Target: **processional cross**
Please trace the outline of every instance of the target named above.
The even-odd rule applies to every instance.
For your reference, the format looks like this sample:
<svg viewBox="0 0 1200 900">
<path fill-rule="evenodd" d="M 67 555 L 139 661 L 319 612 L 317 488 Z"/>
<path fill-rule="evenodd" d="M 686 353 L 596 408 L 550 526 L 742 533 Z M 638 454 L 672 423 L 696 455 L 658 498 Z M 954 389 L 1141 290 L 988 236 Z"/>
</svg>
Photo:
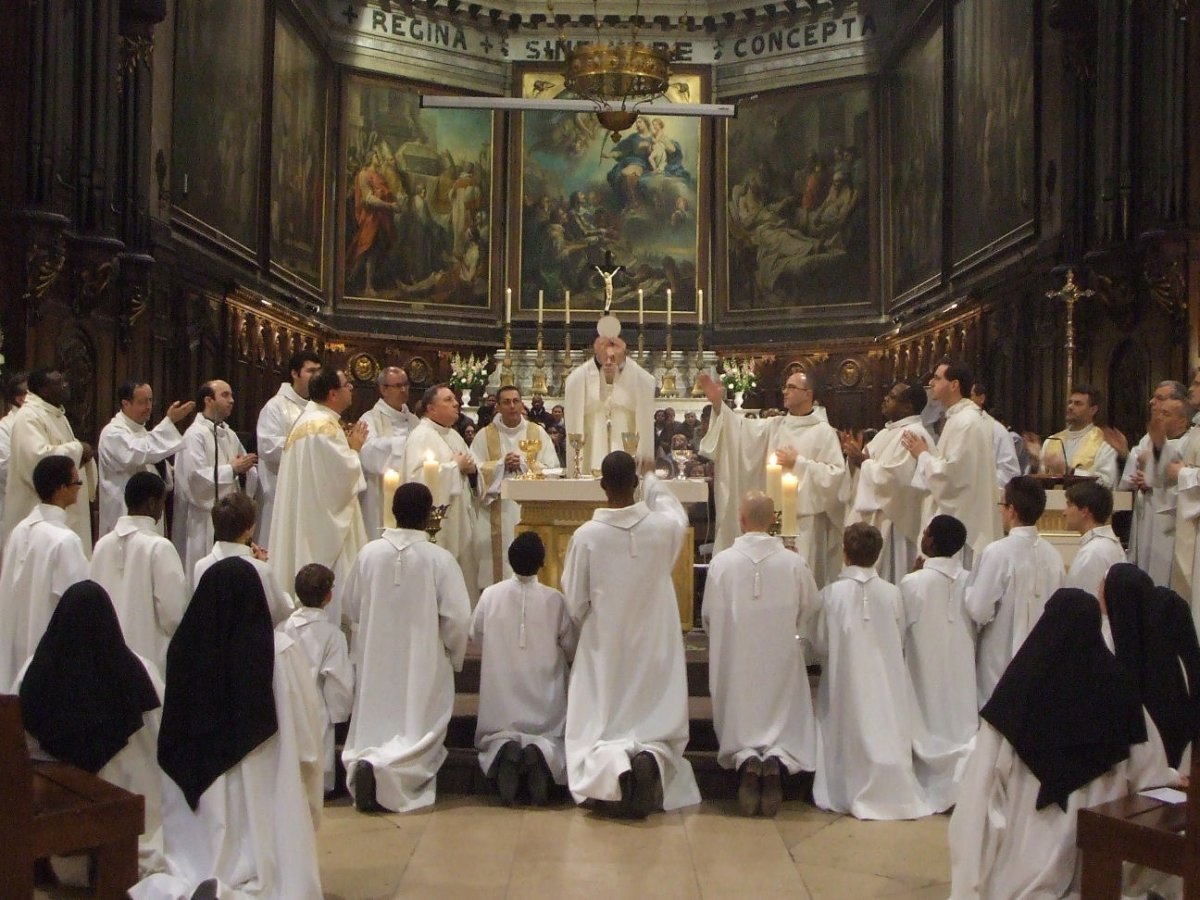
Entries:
<svg viewBox="0 0 1200 900">
<path fill-rule="evenodd" d="M 1068 269 L 1066 277 L 1066 281 L 1061 289 L 1046 292 L 1047 299 L 1061 298 L 1066 304 L 1066 346 L 1067 356 L 1066 379 L 1067 398 L 1068 402 L 1074 389 L 1074 374 L 1075 335 L 1073 313 L 1075 303 L 1082 299 L 1086 299 L 1095 295 L 1095 291 L 1091 289 L 1082 289 L 1075 282 L 1075 269 Z"/>
</svg>

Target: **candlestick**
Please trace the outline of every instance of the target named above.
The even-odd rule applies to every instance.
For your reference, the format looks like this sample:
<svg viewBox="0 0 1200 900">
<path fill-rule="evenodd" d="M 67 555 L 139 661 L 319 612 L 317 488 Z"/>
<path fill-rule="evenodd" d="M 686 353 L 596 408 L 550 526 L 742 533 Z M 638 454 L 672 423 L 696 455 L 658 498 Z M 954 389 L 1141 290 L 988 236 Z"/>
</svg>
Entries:
<svg viewBox="0 0 1200 900">
<path fill-rule="evenodd" d="M 782 486 L 782 467 L 778 462 L 775 454 L 770 454 L 766 468 L 766 493 L 777 509 L 781 508 L 783 495 Z"/>
<path fill-rule="evenodd" d="M 569 289 L 567 290 L 564 297 L 565 325 L 569 326 L 571 322 L 570 293 Z"/>
<path fill-rule="evenodd" d="M 393 499 L 401 481 L 399 472 L 389 467 L 383 474 L 384 526 L 388 528 L 396 528 L 397 524 L 393 511 Z"/>
<path fill-rule="evenodd" d="M 796 517 L 798 478 L 790 472 L 783 475 L 781 480 L 782 500 L 781 506 L 782 512 L 781 532 L 783 536 L 792 536 L 797 534 Z"/>
</svg>

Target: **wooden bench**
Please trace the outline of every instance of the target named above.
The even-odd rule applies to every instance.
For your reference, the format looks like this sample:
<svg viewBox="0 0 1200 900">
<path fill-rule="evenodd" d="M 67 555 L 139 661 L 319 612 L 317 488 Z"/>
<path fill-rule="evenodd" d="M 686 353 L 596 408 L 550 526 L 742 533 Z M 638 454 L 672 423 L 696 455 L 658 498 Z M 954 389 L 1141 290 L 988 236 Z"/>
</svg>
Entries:
<svg viewBox="0 0 1200 900">
<path fill-rule="evenodd" d="M 121 899 L 138 879 L 138 838 L 144 827 L 144 799 L 66 763 L 31 762 L 28 753 L 18 697 L 0 694 L 0 900 L 27 900 L 33 893 L 35 860 L 47 857 L 90 853 L 95 861 L 95 897 Z"/>
</svg>

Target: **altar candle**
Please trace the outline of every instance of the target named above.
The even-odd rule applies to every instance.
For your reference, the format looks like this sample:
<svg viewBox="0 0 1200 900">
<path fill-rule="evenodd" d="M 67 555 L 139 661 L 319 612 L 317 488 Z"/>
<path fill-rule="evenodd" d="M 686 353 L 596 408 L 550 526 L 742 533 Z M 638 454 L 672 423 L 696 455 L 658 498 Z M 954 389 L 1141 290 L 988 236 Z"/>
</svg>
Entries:
<svg viewBox="0 0 1200 900">
<path fill-rule="evenodd" d="M 671 326 L 672 318 L 672 292 L 669 287 L 666 291 L 666 324 L 668 328 Z"/>
<path fill-rule="evenodd" d="M 777 510 L 781 509 L 782 503 L 782 467 L 778 462 L 775 454 L 771 454 L 766 467 L 766 493 L 773 503 Z"/>
<path fill-rule="evenodd" d="M 383 474 L 384 523 L 386 528 L 396 528 L 397 524 L 393 512 L 393 499 L 401 481 L 399 472 L 389 467 Z"/>
<path fill-rule="evenodd" d="M 643 289 L 639 288 L 637 293 L 638 297 L 638 322 L 639 326 L 644 325 L 644 293 Z"/>
<path fill-rule="evenodd" d="M 704 298 L 703 291 L 701 288 L 697 293 L 697 325 L 698 327 L 703 325 L 703 314 Z"/>
<path fill-rule="evenodd" d="M 505 309 L 506 313 L 505 320 L 506 323 L 511 323 L 512 315 L 511 305 L 512 303 L 512 292 L 511 288 L 505 288 Z"/>
<path fill-rule="evenodd" d="M 569 326 L 571 322 L 570 293 L 568 289 L 565 293 L 564 303 L 565 317 L 564 325 Z"/>
<path fill-rule="evenodd" d="M 542 326 L 543 320 L 543 306 L 544 294 L 543 290 L 538 290 L 537 324 Z"/>
<path fill-rule="evenodd" d="M 434 505 L 441 505 L 440 490 L 440 463 L 435 457 L 432 450 L 427 449 L 422 466 L 422 480 L 431 493 Z"/>
<path fill-rule="evenodd" d="M 793 473 L 787 473 L 782 476 L 781 483 L 782 498 L 781 509 L 781 535 L 786 536 L 793 536 L 797 535 L 796 524 L 796 516 L 798 479 Z"/>
</svg>

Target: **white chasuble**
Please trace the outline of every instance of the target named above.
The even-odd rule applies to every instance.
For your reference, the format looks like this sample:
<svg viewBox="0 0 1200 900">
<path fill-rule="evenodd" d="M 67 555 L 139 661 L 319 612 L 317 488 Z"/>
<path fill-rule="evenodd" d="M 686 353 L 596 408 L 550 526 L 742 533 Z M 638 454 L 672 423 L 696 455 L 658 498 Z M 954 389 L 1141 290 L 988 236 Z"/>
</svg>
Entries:
<svg viewBox="0 0 1200 900">
<path fill-rule="evenodd" d="M 258 522 L 254 540 L 261 546 L 271 546 L 270 541 L 273 508 L 280 465 L 285 444 L 292 427 L 303 411 L 308 401 L 300 396 L 288 382 L 284 382 L 260 411 L 256 427 L 256 450 L 258 457 L 259 482 L 258 505 Z"/>
<path fill-rule="evenodd" d="M 155 464 L 165 461 L 179 451 L 183 444 L 182 436 L 174 422 L 165 417 L 151 431 L 119 411 L 101 432 L 97 446 L 97 454 L 99 473 L 99 537 L 108 534 L 121 516 L 127 515 L 124 497 L 125 487 L 132 475 L 142 471 L 156 472 Z M 155 526 L 159 535 L 164 533 L 161 519 Z M 167 479 L 168 489 L 172 482 Z"/>
<path fill-rule="evenodd" d="M 589 358 L 569 373 L 565 382 L 564 397 L 566 430 L 568 434 L 584 434 L 586 442 L 582 452 L 583 472 L 573 472 L 574 451 L 568 446 L 567 453 L 568 473 L 573 476 L 588 476 L 592 470 L 599 470 L 605 456 L 612 451 L 624 449 L 622 435 L 628 433 L 638 433 L 637 458 L 653 458 L 655 378 L 631 358 L 627 358 L 610 386 L 606 382 L 603 374 L 593 357 Z"/>
<path fill-rule="evenodd" d="M 402 410 L 396 410 L 382 399 L 359 418 L 368 425 L 368 437 L 359 453 L 367 488 L 360 496 L 363 518 L 369 541 L 378 538 L 391 521 L 389 516 L 390 510 L 384 508 L 385 496 L 383 481 L 385 473 L 390 469 L 404 479 L 404 455 L 407 438 L 420 420 L 408 410 L 407 404 Z"/>
</svg>

